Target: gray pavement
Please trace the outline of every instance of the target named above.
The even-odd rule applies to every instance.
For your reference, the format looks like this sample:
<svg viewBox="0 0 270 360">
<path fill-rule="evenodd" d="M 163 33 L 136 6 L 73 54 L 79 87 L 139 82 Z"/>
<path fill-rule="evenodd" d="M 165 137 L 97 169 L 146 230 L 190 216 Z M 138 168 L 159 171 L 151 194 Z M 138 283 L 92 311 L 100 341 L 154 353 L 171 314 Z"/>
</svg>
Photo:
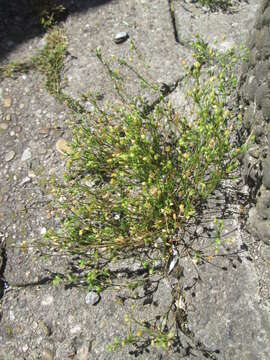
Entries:
<svg viewBox="0 0 270 360">
<path fill-rule="evenodd" d="M 122 290 L 106 290 L 97 305 L 92 305 L 86 302 L 87 288 L 54 287 L 49 280 L 51 272 L 64 272 L 69 259 L 64 257 L 41 258 L 33 246 L 25 253 L 16 248 L 22 242 L 37 239 L 49 228 L 57 225 L 50 204 L 52 199 L 46 190 L 49 177 L 54 174 L 59 175 L 63 171 L 64 160 L 55 147 L 59 139 L 71 139 L 69 123 L 72 113 L 46 92 L 43 77 L 36 72 L 31 71 L 14 79 L 2 79 L 0 86 L 0 162 L 0 208 L 1 240 L 5 247 L 2 253 L 2 277 L 10 286 L 1 299 L 0 326 L 0 359 L 40 359 L 121 360 L 134 358 L 134 354 L 129 353 L 132 348 L 125 348 L 114 353 L 107 352 L 106 346 L 116 336 L 125 336 L 128 330 L 124 317 L 134 304 L 136 319 L 150 319 L 166 310 L 172 299 L 170 278 L 162 280 L 152 302 L 144 305 L 143 300 L 135 301 L 129 298 L 120 305 L 118 296 L 122 294 Z M 81 94 L 90 90 L 102 93 L 105 101 L 115 99 L 112 86 L 94 55 L 95 48 L 100 46 L 107 60 L 113 55 L 121 57 L 129 56 L 130 40 L 134 41 L 150 68 L 150 77 L 159 84 L 172 84 L 184 74 L 183 61 L 191 62 L 191 50 L 189 44 L 197 33 L 211 44 L 221 50 L 244 43 L 248 33 L 252 29 L 259 0 L 235 2 L 233 12 L 210 12 L 195 2 L 158 0 L 149 1 L 128 0 L 103 2 L 95 6 L 85 6 L 83 11 L 70 13 L 63 24 L 68 38 L 68 53 L 63 74 L 65 92 L 78 99 Z M 182 334 L 180 352 L 151 348 L 138 355 L 139 359 L 224 359 L 268 360 L 270 348 L 270 330 L 269 297 L 260 291 L 260 266 L 266 266 L 260 262 L 260 247 L 243 228 L 245 222 L 241 214 L 242 200 L 247 207 L 247 196 L 240 182 L 232 188 L 224 184 L 221 192 L 216 192 L 203 213 L 200 229 L 190 229 L 198 234 L 197 246 L 200 251 L 215 238 L 214 218 L 218 216 L 224 216 L 224 241 L 222 252 L 237 253 L 237 256 L 219 257 L 215 263 L 198 264 L 201 282 L 198 277 L 197 268 L 188 258 L 181 260 L 184 271 L 183 286 L 187 303 L 187 316 L 190 334 Z M 3 62 L 30 56 L 42 45 L 42 34 L 14 46 Z M 183 109 L 184 91 L 181 84 L 168 96 L 177 109 Z M 130 94 L 139 94 L 139 86 L 131 75 L 125 85 Z M 129 33 L 129 40 L 117 45 L 113 40 L 116 34 L 122 31 Z M 139 59 L 133 58 L 134 66 L 144 69 Z M 150 99 L 154 94 L 145 93 Z M 11 284 L 26 285 L 16 287 Z"/>
</svg>

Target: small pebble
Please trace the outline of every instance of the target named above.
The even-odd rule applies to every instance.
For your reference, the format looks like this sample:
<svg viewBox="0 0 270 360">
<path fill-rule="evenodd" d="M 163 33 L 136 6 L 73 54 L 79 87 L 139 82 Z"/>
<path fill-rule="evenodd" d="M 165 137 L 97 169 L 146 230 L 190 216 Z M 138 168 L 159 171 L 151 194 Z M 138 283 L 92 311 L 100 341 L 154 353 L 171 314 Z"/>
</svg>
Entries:
<svg viewBox="0 0 270 360">
<path fill-rule="evenodd" d="M 118 32 L 114 38 L 114 42 L 117 44 L 119 44 L 125 42 L 129 37 L 128 33 L 126 32 L 119 32 L 119 34 Z"/>
<path fill-rule="evenodd" d="M 92 291 L 88 293 L 85 298 L 85 303 L 88 305 L 93 305 L 97 304 L 100 299 L 100 297 L 96 292 Z"/>
<path fill-rule="evenodd" d="M 52 304 L 54 300 L 53 296 L 49 295 L 45 296 L 41 303 L 41 305 L 46 306 L 48 306 Z"/>
<path fill-rule="evenodd" d="M 20 182 L 19 186 L 22 186 L 26 184 L 31 182 L 31 178 L 27 177 L 26 177 Z"/>
<path fill-rule="evenodd" d="M 9 129 L 8 128 L 8 124 L 6 123 L 0 123 L 0 129 L 5 130 Z"/>
<path fill-rule="evenodd" d="M 21 160 L 21 161 L 25 161 L 30 160 L 32 156 L 30 148 L 26 148 L 28 149 L 25 149 L 22 155 Z"/>
<path fill-rule="evenodd" d="M 15 131 L 13 130 L 11 130 L 9 134 L 10 134 L 11 137 L 14 137 L 15 135 Z"/>
<path fill-rule="evenodd" d="M 5 118 L 7 122 L 8 121 L 11 121 L 11 114 L 7 114 Z"/>
<path fill-rule="evenodd" d="M 3 105 L 6 109 L 7 108 L 11 107 L 12 101 L 12 99 L 10 98 L 5 98 L 3 101 Z"/>
<path fill-rule="evenodd" d="M 71 153 L 72 149 L 71 148 L 68 144 L 66 140 L 61 138 L 57 141 L 56 146 L 57 151 L 61 153 L 62 154 Z"/>
<path fill-rule="evenodd" d="M 9 151 L 8 153 L 6 153 L 5 157 L 5 161 L 8 162 L 12 160 L 15 156 L 16 155 L 14 151 L 13 150 Z"/>
</svg>

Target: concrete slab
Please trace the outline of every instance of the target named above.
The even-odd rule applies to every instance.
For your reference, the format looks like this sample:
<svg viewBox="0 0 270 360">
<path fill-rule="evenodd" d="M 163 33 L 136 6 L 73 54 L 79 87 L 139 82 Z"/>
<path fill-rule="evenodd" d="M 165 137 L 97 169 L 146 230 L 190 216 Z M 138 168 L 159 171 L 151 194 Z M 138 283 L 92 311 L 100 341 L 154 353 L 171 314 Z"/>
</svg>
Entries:
<svg viewBox="0 0 270 360">
<path fill-rule="evenodd" d="M 111 63 L 113 68 L 120 67 L 111 60 L 113 56 L 132 60 L 131 65 L 135 67 L 147 78 L 158 83 L 172 83 L 184 73 L 182 62 L 190 53 L 178 46 L 175 40 L 167 0 L 157 0 L 150 2 L 138 0 L 125 2 L 113 1 L 102 7 L 98 7 L 77 15 L 70 16 L 65 25 L 69 41 L 69 51 L 71 55 L 67 60 L 65 74 L 67 81 L 65 88 L 66 92 L 76 97 L 83 92 L 91 90 L 103 92 L 105 99 L 113 99 L 113 88 L 112 84 L 105 75 L 104 69 L 97 59 L 95 54 L 96 48 L 100 47 L 106 60 Z M 126 74 L 125 87 L 129 94 L 136 94 L 149 93 L 149 89 L 143 91 L 139 86 L 137 79 L 132 73 L 120 68 Z M 115 35 L 122 31 L 127 32 L 129 36 L 128 40 L 120 44 L 115 44 L 114 39 Z M 131 40 L 142 55 L 142 59 L 137 58 L 130 50 Z M 144 66 L 149 64 L 149 70 Z"/>
<path fill-rule="evenodd" d="M 45 191 L 51 173 L 60 175 L 63 170 L 63 159 L 54 146 L 60 138 L 69 139 L 71 135 L 67 122 L 73 115 L 46 92 L 43 77 L 33 71 L 14 80 L 6 79 L 1 82 L 0 92 L 1 108 L 0 157 L 0 201 L 1 241 L 6 242 L 5 256 L 2 256 L 0 286 L 5 282 L 24 285 L 6 291 L 1 301 L 0 324 L 0 359 L 38 359 L 123 360 L 135 358 L 127 347 L 117 353 L 107 353 L 106 346 L 116 336 L 126 336 L 128 329 L 124 321 L 124 314 L 129 312 L 131 305 L 135 303 L 135 316 L 139 319 L 151 319 L 166 309 L 172 298 L 171 283 L 166 280 L 162 280 L 151 304 L 143 304 L 143 299 L 135 302 L 130 298 L 120 305 L 118 296 L 121 291 L 113 289 L 102 294 L 100 303 L 91 306 L 86 299 L 88 289 L 53 287 L 50 282 L 50 272 L 64 272 L 69 259 L 65 257 L 40 258 L 34 248 L 27 253 L 11 246 L 18 245 L 24 240 L 39 238 L 46 228 L 58 224 L 49 206 L 52 199 Z M 240 257 L 216 257 L 212 264 L 202 263 L 195 266 L 189 257 L 180 261 L 185 268 L 184 275 L 185 295 L 188 301 L 187 312 L 181 315 L 188 316 L 190 332 L 181 335 L 182 349 L 177 352 L 153 348 L 136 357 L 142 359 L 178 359 L 183 355 L 189 360 L 206 358 L 205 347 L 210 351 L 220 350 L 212 355 L 212 359 L 228 359 L 269 360 L 269 314 L 261 304 L 261 296 L 253 296 L 260 286 L 259 277 L 249 260 L 250 255 L 247 245 L 254 240 L 241 229 L 240 200 L 236 197 L 232 198 L 226 193 L 216 193 L 202 216 L 200 230 L 193 224 L 189 230 L 199 236 L 195 245 L 199 251 L 209 246 L 209 242 L 215 242 L 214 217 L 221 216 L 225 219 L 224 233 L 237 229 L 229 238 L 233 239 L 230 249 L 236 252 L 240 250 Z M 129 43 L 133 39 L 151 67 L 150 75 L 155 82 L 173 83 L 183 72 L 182 60 L 190 58 L 190 49 L 176 43 L 167 0 L 142 1 L 136 0 L 116 1 L 85 1 L 84 11 L 72 12 L 63 25 L 68 35 L 68 56 L 65 63 L 64 75 L 67 79 L 64 91 L 77 98 L 89 89 L 102 92 L 106 100 L 114 99 L 112 88 L 93 52 L 100 45 L 107 59 L 112 55 L 129 57 Z M 242 3 L 236 14 L 209 13 L 193 5 L 175 1 L 175 12 L 179 37 L 186 46 L 197 31 L 206 40 L 224 50 L 229 45 L 224 42 L 240 44 L 247 34 L 248 27 L 252 22 L 258 1 L 250 0 L 249 4 Z M 9 54 L 9 58 L 26 57 L 41 45 L 39 36 L 25 42 Z M 179 86 L 170 98 L 177 110 L 185 108 L 183 89 Z M 129 40 L 120 44 L 113 43 L 114 36 L 121 31 L 129 32 Z M 125 88 L 132 94 L 140 91 L 131 74 Z M 192 287 L 198 268 L 203 281 Z M 221 254 L 225 254 L 228 237 L 224 236 L 225 240 Z M 243 192 L 234 189 L 241 199 L 245 199 Z M 135 65 L 143 68 L 139 60 L 134 60 Z"/>
<path fill-rule="evenodd" d="M 229 8 L 227 12 L 221 11 L 215 11 L 211 12 L 207 7 L 202 7 L 195 2 L 184 2 L 173 0 L 175 21 L 179 42 L 184 46 L 189 46 L 189 44 L 194 38 L 196 34 L 213 46 L 220 50 L 224 51 L 236 45 L 244 44 L 247 36 L 254 22 L 256 10 L 257 10 L 260 3 L 260 0 L 252 0 L 248 2 L 241 2 L 230 11 Z"/>
</svg>

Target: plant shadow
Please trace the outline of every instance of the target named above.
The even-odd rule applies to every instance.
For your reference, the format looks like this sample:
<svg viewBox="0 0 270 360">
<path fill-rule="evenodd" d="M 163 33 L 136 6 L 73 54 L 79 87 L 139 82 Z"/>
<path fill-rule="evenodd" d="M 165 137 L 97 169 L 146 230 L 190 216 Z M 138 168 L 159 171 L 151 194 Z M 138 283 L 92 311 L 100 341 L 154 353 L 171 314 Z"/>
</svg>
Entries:
<svg viewBox="0 0 270 360">
<path fill-rule="evenodd" d="M 83 12 L 91 8 L 102 6 L 109 2 L 110 0 L 39 0 L 2 0 L 0 3 L 0 61 L 6 58 L 8 54 L 21 44 L 35 37 L 42 35 L 45 31 L 45 30 L 41 23 L 41 19 L 44 14 L 48 16 L 53 15 L 56 22 L 65 21 L 67 17 L 73 13 L 78 13 Z M 63 6 L 62 12 L 57 10 L 58 6 Z"/>
</svg>

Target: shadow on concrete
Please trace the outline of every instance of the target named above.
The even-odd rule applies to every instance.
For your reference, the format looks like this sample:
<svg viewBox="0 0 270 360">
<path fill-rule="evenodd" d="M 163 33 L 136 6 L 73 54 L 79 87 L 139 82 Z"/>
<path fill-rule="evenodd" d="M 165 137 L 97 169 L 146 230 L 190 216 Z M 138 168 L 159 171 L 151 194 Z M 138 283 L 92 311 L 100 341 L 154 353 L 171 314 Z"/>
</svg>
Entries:
<svg viewBox="0 0 270 360">
<path fill-rule="evenodd" d="M 11 0 L 0 0 L 0 60 L 5 59 L 7 55 L 19 45 L 24 42 L 29 40 L 34 37 L 41 35 L 46 31 L 41 24 L 41 19 L 42 15 L 46 14 L 51 17 L 52 13 L 57 22 L 65 21 L 68 16 L 73 13 L 86 11 L 88 9 L 104 5 L 111 0 Z M 55 9 L 60 5 L 64 5 L 64 11 L 60 12 Z"/>
</svg>

